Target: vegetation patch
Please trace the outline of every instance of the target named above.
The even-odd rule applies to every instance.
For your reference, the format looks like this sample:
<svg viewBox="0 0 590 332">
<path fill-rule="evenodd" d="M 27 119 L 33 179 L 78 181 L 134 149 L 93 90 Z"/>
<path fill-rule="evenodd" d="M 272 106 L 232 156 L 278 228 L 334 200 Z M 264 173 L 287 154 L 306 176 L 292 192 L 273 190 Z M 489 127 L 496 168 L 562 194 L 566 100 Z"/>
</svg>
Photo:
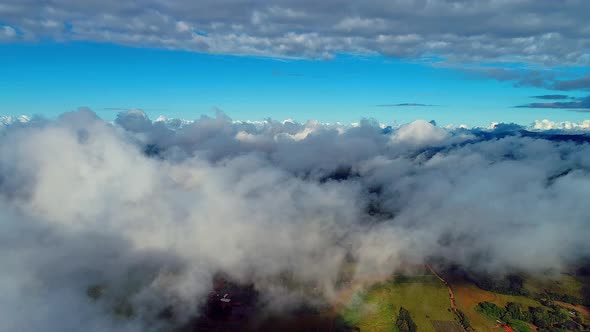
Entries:
<svg viewBox="0 0 590 332">
<path fill-rule="evenodd" d="M 507 323 L 514 331 L 525 332 L 532 331 L 531 324 L 539 328 L 539 331 L 582 331 L 587 330 L 590 326 L 584 324 L 582 318 L 575 313 L 571 313 L 560 307 L 546 302 L 545 306 L 531 307 L 526 307 L 518 303 L 510 302 L 505 307 L 501 307 L 493 303 L 487 302 L 482 302 L 477 305 L 477 311 L 491 318 Z"/>
<path fill-rule="evenodd" d="M 476 310 L 479 303 L 484 302 L 490 302 L 502 308 L 511 302 L 519 303 L 525 306 L 541 306 L 541 302 L 522 296 L 500 294 L 483 290 L 471 284 L 462 284 L 453 286 L 457 305 L 465 315 L 469 318 L 469 322 L 475 331 L 481 331 L 498 332 L 496 320 L 482 314 Z"/>
<path fill-rule="evenodd" d="M 417 327 L 415 323 L 412 319 L 410 314 L 408 310 L 402 307 L 401 306 L 396 320 L 396 324 L 395 324 L 399 332 L 415 332 L 417 331 Z"/>
<path fill-rule="evenodd" d="M 408 312 L 418 331 L 437 331 L 431 320 L 439 321 L 456 322 L 455 315 L 451 312 L 447 288 L 437 278 L 422 276 L 416 278 L 411 277 L 395 278 L 387 282 L 377 284 L 365 291 L 357 293 L 352 299 L 349 304 L 341 313 L 343 320 L 352 326 L 356 326 L 362 331 L 396 331 L 396 325 L 402 306 Z"/>
</svg>

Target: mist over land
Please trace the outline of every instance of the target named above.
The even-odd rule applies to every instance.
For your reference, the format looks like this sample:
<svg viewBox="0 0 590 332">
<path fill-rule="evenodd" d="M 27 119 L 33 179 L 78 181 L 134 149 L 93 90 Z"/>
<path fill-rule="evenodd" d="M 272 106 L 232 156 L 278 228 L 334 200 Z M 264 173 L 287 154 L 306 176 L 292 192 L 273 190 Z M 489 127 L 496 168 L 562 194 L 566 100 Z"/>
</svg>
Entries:
<svg viewBox="0 0 590 332">
<path fill-rule="evenodd" d="M 219 272 L 236 282 L 254 285 L 266 310 L 274 312 L 331 299 L 337 294 L 345 265 L 354 261 L 354 270 L 348 276 L 352 281 L 393 274 L 413 265 L 435 262 L 458 265 L 469 271 L 503 276 L 509 273 L 553 274 L 573 270 L 590 257 L 589 207 L 585 199 L 590 193 L 590 135 L 559 130 L 529 131 L 517 125 L 499 124 L 491 129 L 441 128 L 422 119 L 396 128 L 382 126 L 376 120 L 364 119 L 356 126 L 269 120 L 255 123 L 234 121 L 222 113 L 188 122 L 178 120 L 152 121 L 140 111 L 121 112 L 113 124 L 102 120 L 88 109 L 65 113 L 55 120 L 36 119 L 8 124 L 0 130 L 0 262 L 3 271 L 0 277 L 0 310 L 4 315 L 1 331 L 139 331 L 175 328 L 198 312 Z M 131 319 L 116 318 L 111 311 L 123 297 L 135 312 Z M 176 316 L 175 322 L 155 319 L 160 311 L 172 306 Z M 106 287 L 105 295 L 95 301 L 88 297 L 89 286 Z M 314 290 L 313 295 L 294 285 L 306 285 Z"/>
</svg>

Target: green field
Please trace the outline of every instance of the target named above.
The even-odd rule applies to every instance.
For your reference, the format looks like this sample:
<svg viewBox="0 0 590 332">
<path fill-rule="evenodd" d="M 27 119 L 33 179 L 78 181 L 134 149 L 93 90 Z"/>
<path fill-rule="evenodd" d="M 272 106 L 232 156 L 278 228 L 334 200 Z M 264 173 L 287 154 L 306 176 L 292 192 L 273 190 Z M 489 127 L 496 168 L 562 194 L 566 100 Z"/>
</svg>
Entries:
<svg viewBox="0 0 590 332">
<path fill-rule="evenodd" d="M 511 322 L 510 320 L 510 325 L 515 332 L 533 332 L 533 330 L 531 327 L 529 323 L 522 321 L 516 320 L 512 320 Z"/>
<path fill-rule="evenodd" d="M 398 276 L 386 282 L 380 283 L 355 294 L 344 309 L 340 312 L 342 318 L 348 325 L 358 327 L 362 331 L 396 331 L 395 322 L 401 305 L 408 310 L 419 331 L 435 331 L 435 325 L 441 332 L 446 324 L 450 327 L 450 332 L 457 319 L 450 309 L 448 293 L 445 285 L 432 275 L 425 274 L 420 276 L 408 277 Z M 476 304 L 486 301 L 491 302 L 503 307 L 510 302 L 518 303 L 526 307 L 539 307 L 543 305 L 538 301 L 527 296 L 506 295 L 482 290 L 473 284 L 465 282 L 461 284 L 453 285 L 457 305 L 460 310 L 464 312 L 473 327 L 477 331 L 498 331 L 498 326 L 495 319 L 486 316 L 475 310 Z M 557 281 L 551 281 L 540 279 L 526 279 L 525 286 L 531 295 L 540 293 L 545 290 L 562 294 L 578 295 L 583 284 L 580 280 L 570 276 L 565 275 Z M 529 323 L 512 320 L 511 324 L 515 331 L 532 332 L 532 327 Z"/>
<path fill-rule="evenodd" d="M 433 276 L 427 275 L 413 278 L 401 278 L 378 284 L 365 291 L 355 294 L 348 305 L 341 314 L 344 321 L 353 326 L 359 327 L 361 331 L 396 331 L 395 322 L 401 305 L 408 310 L 419 331 L 435 331 L 431 321 L 457 321 L 454 315 L 450 310 L 450 305 L 447 288 L 440 281 Z"/>
</svg>

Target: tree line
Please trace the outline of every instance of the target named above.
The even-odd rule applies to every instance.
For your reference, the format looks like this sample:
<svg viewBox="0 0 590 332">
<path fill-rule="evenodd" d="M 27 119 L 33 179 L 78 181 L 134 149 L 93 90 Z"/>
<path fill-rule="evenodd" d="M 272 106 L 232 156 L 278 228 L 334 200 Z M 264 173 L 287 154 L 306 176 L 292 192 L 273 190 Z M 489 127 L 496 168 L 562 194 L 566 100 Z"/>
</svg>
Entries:
<svg viewBox="0 0 590 332">
<path fill-rule="evenodd" d="M 490 302 L 482 302 L 478 304 L 476 310 L 492 318 L 501 320 L 511 325 L 515 324 L 520 326 L 519 322 L 525 322 L 530 323 L 538 327 L 540 332 L 559 331 L 585 331 L 590 328 L 583 320 L 582 316 L 576 311 L 565 309 L 553 304 L 550 300 L 546 300 L 542 304 L 548 308 L 540 307 L 525 307 L 519 303 L 509 302 L 504 308 Z"/>
</svg>

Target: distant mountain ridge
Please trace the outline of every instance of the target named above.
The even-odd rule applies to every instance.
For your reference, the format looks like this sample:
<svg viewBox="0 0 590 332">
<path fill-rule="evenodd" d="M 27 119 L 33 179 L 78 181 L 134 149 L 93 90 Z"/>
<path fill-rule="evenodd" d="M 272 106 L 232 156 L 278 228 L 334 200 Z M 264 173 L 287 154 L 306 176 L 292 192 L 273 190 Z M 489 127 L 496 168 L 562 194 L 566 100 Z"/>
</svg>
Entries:
<svg viewBox="0 0 590 332">
<path fill-rule="evenodd" d="M 439 126 L 449 131 L 458 130 L 467 130 L 472 132 L 478 136 L 498 136 L 502 137 L 517 134 L 524 136 L 554 140 L 571 140 L 572 136 L 585 136 L 590 135 L 590 120 L 585 120 L 578 123 L 569 121 L 557 122 L 545 119 L 541 120 L 536 120 L 528 126 L 524 126 L 512 123 L 493 122 L 487 127 L 480 127 L 476 126 L 470 127 L 466 125 L 453 125 Z M 197 120 L 191 120 L 180 118 L 168 118 L 162 114 L 152 121 L 142 109 L 133 109 L 120 113 L 119 116 L 128 119 L 133 119 L 134 122 L 141 122 L 145 124 L 162 124 L 173 131 L 192 124 Z M 16 124 L 26 124 L 32 120 L 31 116 L 24 115 L 0 115 L 0 127 L 8 126 Z M 248 123 L 256 125 L 262 125 L 268 120 L 233 120 L 234 123 Z M 390 125 L 380 124 L 387 132 L 399 127 L 399 124 Z M 280 122 L 283 123 L 297 123 L 297 121 L 291 119 L 287 119 Z M 590 137 L 584 137 L 581 141 L 590 141 Z M 347 126 L 339 122 L 335 123 L 340 126 L 347 127 Z M 358 126 L 358 123 L 352 123 L 348 126 Z M 315 121 L 318 124 L 328 124 Z M 111 122 L 117 123 L 119 121 L 115 120 Z M 430 121 L 436 125 L 436 122 Z"/>
</svg>

